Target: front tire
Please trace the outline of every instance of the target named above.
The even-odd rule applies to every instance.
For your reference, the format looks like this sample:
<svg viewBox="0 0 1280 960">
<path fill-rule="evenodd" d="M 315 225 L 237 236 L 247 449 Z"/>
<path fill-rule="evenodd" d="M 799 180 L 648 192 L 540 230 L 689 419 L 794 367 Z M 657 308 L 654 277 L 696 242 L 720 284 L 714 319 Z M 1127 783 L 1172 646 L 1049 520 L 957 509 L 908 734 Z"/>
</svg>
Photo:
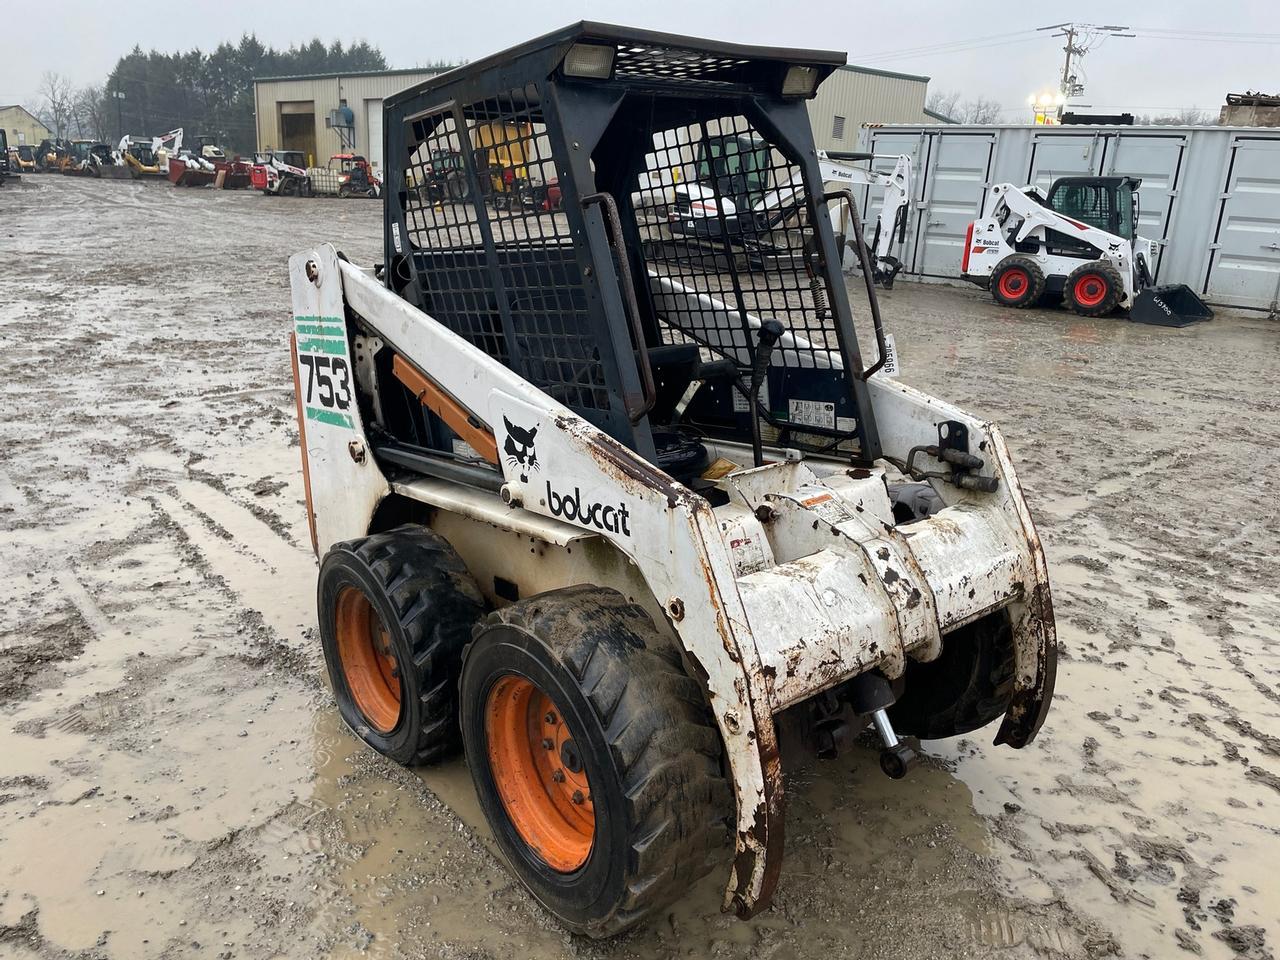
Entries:
<svg viewBox="0 0 1280 960">
<path fill-rule="evenodd" d="M 991 290 L 996 301 L 1006 306 L 1019 309 L 1031 307 L 1039 301 L 1045 290 L 1046 281 L 1043 271 L 1032 259 L 1017 254 L 1007 257 L 998 264 L 991 277 Z"/>
<path fill-rule="evenodd" d="M 1084 264 L 1076 268 L 1068 277 L 1064 290 L 1066 300 L 1076 314 L 1087 317 L 1100 317 L 1115 310 L 1123 296 L 1124 282 L 1118 270 L 1108 262 L 1099 260 Z"/>
<path fill-rule="evenodd" d="M 643 610 L 613 590 L 583 586 L 542 594 L 492 613 L 465 654 L 461 680 L 462 731 L 468 765 L 487 819 L 512 870 L 537 899 L 573 931 L 597 938 L 617 934 L 679 897 L 725 855 L 733 796 L 722 769 L 721 740 L 696 684 Z"/>
<path fill-rule="evenodd" d="M 944 636 L 941 655 L 929 663 L 908 659 L 902 695 L 887 712 L 898 734 L 925 739 L 945 739 L 970 733 L 1003 716 L 1012 697 L 1015 671 L 1015 650 L 1009 612 L 1001 610 L 964 626 Z"/>
<path fill-rule="evenodd" d="M 413 765 L 441 760 L 455 752 L 459 743 L 457 716 L 457 686 L 462 650 L 483 611 L 483 598 L 454 549 L 431 529 L 408 524 L 391 531 L 335 545 L 325 556 L 319 574 L 318 601 L 322 646 L 339 712 L 353 732 L 377 751 L 402 764 Z"/>
</svg>

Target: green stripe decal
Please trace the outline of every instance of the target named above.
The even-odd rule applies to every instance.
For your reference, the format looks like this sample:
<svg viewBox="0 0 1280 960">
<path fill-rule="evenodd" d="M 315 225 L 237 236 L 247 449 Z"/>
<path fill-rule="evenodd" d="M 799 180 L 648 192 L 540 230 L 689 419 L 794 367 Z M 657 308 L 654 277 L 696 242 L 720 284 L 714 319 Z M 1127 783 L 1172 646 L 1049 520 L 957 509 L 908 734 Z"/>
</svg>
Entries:
<svg viewBox="0 0 1280 960">
<path fill-rule="evenodd" d="M 321 423 L 350 429 L 354 429 L 354 424 L 350 416 L 339 412 L 307 407 L 306 412 L 307 418 Z"/>
<path fill-rule="evenodd" d="M 295 323 L 320 323 L 337 325 L 341 326 L 343 323 L 343 318 L 338 316 L 316 315 L 295 315 Z"/>
<path fill-rule="evenodd" d="M 340 339 L 318 338 L 299 340 L 297 347 L 299 353 L 322 353 L 334 355 L 344 355 L 346 351 L 345 341 Z"/>
<path fill-rule="evenodd" d="M 341 324 L 318 323 L 304 322 L 300 319 L 296 325 L 297 333 L 301 336 L 313 336 L 345 338 L 345 331 Z"/>
</svg>

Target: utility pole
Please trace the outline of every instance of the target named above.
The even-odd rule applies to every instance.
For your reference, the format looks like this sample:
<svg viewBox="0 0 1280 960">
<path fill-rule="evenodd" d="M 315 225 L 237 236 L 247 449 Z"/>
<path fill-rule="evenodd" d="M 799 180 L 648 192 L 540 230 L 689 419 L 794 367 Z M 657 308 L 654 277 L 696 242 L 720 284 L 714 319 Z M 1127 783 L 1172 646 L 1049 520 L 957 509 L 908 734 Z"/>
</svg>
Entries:
<svg viewBox="0 0 1280 960">
<path fill-rule="evenodd" d="M 1059 107 L 1059 117 L 1064 109 L 1066 100 L 1084 94 L 1084 85 L 1078 77 L 1079 63 L 1088 52 L 1109 37 L 1135 37 L 1136 33 L 1125 33 L 1130 27 L 1118 25 L 1099 25 L 1071 21 L 1039 28 L 1040 31 L 1057 31 L 1050 36 L 1065 38 L 1064 58 L 1059 87 L 1064 105 Z M 1076 57 L 1076 70 L 1073 71 L 1073 57 Z"/>
<path fill-rule="evenodd" d="M 119 88 L 119 80 L 117 78 L 116 87 L 112 94 L 117 104 L 117 143 L 124 135 L 123 131 L 122 110 L 122 104 L 125 96 Z"/>
</svg>

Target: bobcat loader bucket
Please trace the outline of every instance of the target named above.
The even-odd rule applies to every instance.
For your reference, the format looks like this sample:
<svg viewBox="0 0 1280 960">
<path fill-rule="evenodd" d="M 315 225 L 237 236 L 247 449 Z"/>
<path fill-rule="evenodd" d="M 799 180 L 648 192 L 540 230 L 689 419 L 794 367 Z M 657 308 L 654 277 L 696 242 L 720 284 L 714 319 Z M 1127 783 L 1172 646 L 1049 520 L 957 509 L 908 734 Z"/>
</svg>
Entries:
<svg viewBox="0 0 1280 960">
<path fill-rule="evenodd" d="M 1213 318 L 1213 312 L 1186 284 L 1170 284 L 1145 289 L 1136 297 L 1128 318 L 1134 322 L 1172 327 L 1182 327 L 1198 321 L 1207 320 Z"/>
</svg>

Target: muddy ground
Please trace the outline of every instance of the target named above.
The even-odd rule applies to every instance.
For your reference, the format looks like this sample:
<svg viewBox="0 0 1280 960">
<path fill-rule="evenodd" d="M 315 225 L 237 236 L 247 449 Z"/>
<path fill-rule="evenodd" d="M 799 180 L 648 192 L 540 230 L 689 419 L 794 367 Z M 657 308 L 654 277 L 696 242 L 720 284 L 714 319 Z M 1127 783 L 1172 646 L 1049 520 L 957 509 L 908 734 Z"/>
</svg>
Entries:
<svg viewBox="0 0 1280 960">
<path fill-rule="evenodd" d="M 719 915 L 720 874 L 633 935 L 602 944 L 566 936 L 498 863 L 462 763 L 408 772 L 375 757 L 342 727 L 322 677 L 289 375 L 287 255 L 325 239 L 364 263 L 379 255 L 379 206 L 371 201 L 307 201 L 46 176 L 0 190 L 0 571 L 0 956 L 7 958 L 632 957 L 1272 957 L 1280 948 L 1280 565 L 1277 506 L 1280 324 L 1237 316 L 1179 331 L 1074 317 L 1060 310 L 998 311 L 979 291 L 903 284 L 882 299 L 909 381 L 1002 423 L 1049 555 L 1063 652 L 1055 707 L 1038 741 L 1021 753 L 988 745 L 993 729 L 957 742 L 926 743 L 927 764 L 904 783 L 886 781 L 869 746 L 792 778 L 785 869 L 774 908 L 750 923 Z"/>
</svg>

